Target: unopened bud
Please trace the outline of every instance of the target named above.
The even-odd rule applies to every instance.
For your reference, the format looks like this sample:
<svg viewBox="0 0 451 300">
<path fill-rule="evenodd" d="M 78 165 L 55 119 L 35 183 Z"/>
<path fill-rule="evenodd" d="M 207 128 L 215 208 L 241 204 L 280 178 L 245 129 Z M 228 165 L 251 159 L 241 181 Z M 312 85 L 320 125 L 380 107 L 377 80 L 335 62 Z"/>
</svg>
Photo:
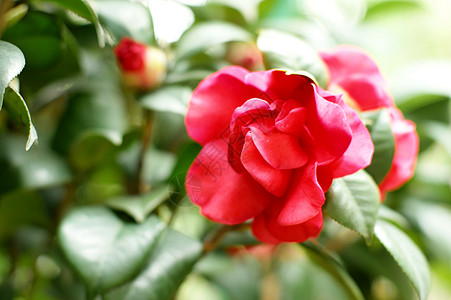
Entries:
<svg viewBox="0 0 451 300">
<path fill-rule="evenodd" d="M 259 48 L 253 43 L 247 42 L 233 42 L 228 45 L 226 56 L 226 59 L 233 65 L 237 65 L 245 68 L 251 71 L 256 71 L 264 69 L 263 57 L 261 52 Z"/>
<path fill-rule="evenodd" d="M 148 90 L 158 87 L 164 79 L 167 69 L 167 61 L 165 53 L 161 50 L 135 41 L 130 38 L 123 38 L 115 48 L 114 50 L 122 75 L 124 81 L 126 85 L 132 88 L 140 90 Z"/>
</svg>

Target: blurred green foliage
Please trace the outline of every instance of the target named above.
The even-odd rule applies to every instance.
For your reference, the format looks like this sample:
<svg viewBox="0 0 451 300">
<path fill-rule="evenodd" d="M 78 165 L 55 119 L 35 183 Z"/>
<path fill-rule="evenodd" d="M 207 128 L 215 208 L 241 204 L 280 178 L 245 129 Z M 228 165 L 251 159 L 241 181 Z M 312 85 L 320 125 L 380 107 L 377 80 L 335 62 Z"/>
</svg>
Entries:
<svg viewBox="0 0 451 300">
<path fill-rule="evenodd" d="M 154 299 L 201 300 L 304 299 L 439 300 L 451 298 L 451 130 L 450 126 L 451 30 L 449 15 L 451 3 L 445 0 L 208 0 L 201 1 L 121 0 L 4 0 L 0 4 L 0 152 L 0 299 Z M 184 188 L 185 173 L 201 148 L 186 135 L 183 118 L 191 92 L 204 77 L 229 63 L 226 50 L 234 42 L 254 43 L 263 52 L 266 67 L 310 72 L 323 88 L 327 83 L 327 74 L 317 52 L 341 44 L 353 44 L 368 50 L 379 64 L 396 102 L 407 118 L 416 122 L 421 144 L 416 176 L 402 188 L 390 194 L 380 208 L 373 179 L 378 183 L 386 173 L 393 153 L 393 143 L 384 139 L 386 147 L 377 149 L 379 162 L 367 169 L 373 180 L 365 173 L 335 182 L 326 210 L 339 224 L 326 217 L 323 233 L 314 243 L 283 245 L 277 248 L 252 248 L 257 242 L 247 230 L 226 233 L 216 250 L 208 254 L 202 252 L 202 245 L 219 227 L 201 216 L 186 196 Z M 112 49 L 125 35 L 164 50 L 169 58 L 168 73 L 161 87 L 153 91 L 133 92 L 123 85 Z M 372 131 L 376 143 L 376 135 L 388 131 L 383 111 L 370 117 L 378 120 Z M 362 220 L 354 220 L 340 212 L 350 205 L 362 214 Z M 431 268 L 432 286 L 430 297 L 426 266 L 419 248 L 425 255 Z M 340 184 L 349 188 L 353 204 L 339 189 Z M 359 190 L 362 175 L 365 190 Z"/>
</svg>

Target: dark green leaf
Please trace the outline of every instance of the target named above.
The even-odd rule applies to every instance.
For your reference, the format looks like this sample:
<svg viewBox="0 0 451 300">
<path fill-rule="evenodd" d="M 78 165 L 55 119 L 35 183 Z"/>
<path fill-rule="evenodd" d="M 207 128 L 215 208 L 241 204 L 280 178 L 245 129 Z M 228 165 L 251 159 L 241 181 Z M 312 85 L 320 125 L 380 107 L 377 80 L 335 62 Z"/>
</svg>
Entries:
<svg viewBox="0 0 451 300">
<path fill-rule="evenodd" d="M 188 87 L 182 86 L 169 86 L 158 89 L 154 92 L 149 93 L 145 95 L 138 99 L 142 106 L 151 110 L 157 111 L 170 112 L 179 114 L 183 116 L 185 115 L 189 99 L 191 95 L 192 90 Z"/>
<path fill-rule="evenodd" d="M 48 217 L 44 200 L 36 192 L 22 190 L 18 190 L 3 196 L 0 200 L 0 241 L 22 226 L 27 225 L 37 225 L 46 227 L 51 225 L 51 221 Z M 1 179 L 5 178 L 2 173 Z"/>
<path fill-rule="evenodd" d="M 374 226 L 380 201 L 379 189 L 370 176 L 362 170 L 342 178 L 338 178 L 334 180 L 332 186 L 327 193 L 326 212 L 337 222 L 361 234 L 369 244 L 372 238 Z"/>
<path fill-rule="evenodd" d="M 327 74 L 324 63 L 323 63 L 318 54 L 310 45 L 298 37 L 278 30 L 270 29 L 265 29 L 260 32 L 257 41 L 258 46 L 264 54 L 265 60 L 269 68 L 281 69 L 285 69 L 293 71 L 305 71 L 313 75 L 320 86 L 326 87 L 327 81 Z"/>
<path fill-rule="evenodd" d="M 16 136 L 5 136 L 4 134 L 0 140 L 0 176 L 2 179 L 0 182 L 0 190 L 5 191 L 20 187 L 30 189 L 60 185 L 68 181 L 71 177 L 69 169 L 63 160 L 53 152 L 42 144 L 34 147 L 28 152 L 24 151 L 23 146 L 25 142 L 23 138 Z"/>
<path fill-rule="evenodd" d="M 31 120 L 31 116 L 26 103 L 20 94 L 12 88 L 8 87 L 5 92 L 4 98 L 5 104 L 6 109 L 13 120 L 16 124 L 23 128 L 27 131 L 28 137 L 25 148 L 28 151 L 38 138 L 36 130 Z"/>
<path fill-rule="evenodd" d="M 334 258 L 323 249 L 318 246 L 308 242 L 301 244 L 306 251 L 307 255 L 312 261 L 325 270 L 331 275 L 345 288 L 348 295 L 349 299 L 358 300 L 363 300 L 364 296 L 355 282 L 346 270 L 342 264 L 341 264 Z"/>
<path fill-rule="evenodd" d="M 213 46 L 233 41 L 252 41 L 252 35 L 242 28 L 230 23 L 215 21 L 205 22 L 194 26 L 190 29 L 182 36 L 177 45 L 176 54 L 179 59 L 187 57 L 204 51 Z"/>
<path fill-rule="evenodd" d="M 64 218 L 58 232 L 58 236 L 62 249 L 69 261 L 85 282 L 92 294 L 102 293 L 129 280 L 139 272 L 157 242 L 158 238 L 165 228 L 165 224 L 156 217 L 151 217 L 141 224 L 128 223 L 121 220 L 109 209 L 102 207 L 82 207 L 72 211 Z"/>
<path fill-rule="evenodd" d="M 426 300 L 430 290 L 431 279 L 428 264 L 423 254 L 413 241 L 402 231 L 390 223 L 382 220 L 378 220 L 375 227 L 375 233 L 377 237 L 399 265 L 411 282 L 418 295 L 421 300 Z"/>
<path fill-rule="evenodd" d="M 105 138 L 115 145 L 120 145 L 122 142 L 122 137 L 126 120 L 124 104 L 117 90 L 104 88 L 100 90 L 90 93 L 85 93 L 79 94 L 71 99 L 61 121 L 55 136 L 54 142 L 57 149 L 62 152 L 67 151 L 78 142 L 85 138 L 91 137 L 95 135 Z"/>
<path fill-rule="evenodd" d="M 134 196 L 122 196 L 113 198 L 108 201 L 107 204 L 114 209 L 126 212 L 128 214 L 135 219 L 136 222 L 141 223 L 144 221 L 148 214 L 149 214 L 169 197 L 169 188 L 165 186 L 154 190 L 147 194 Z"/>
<path fill-rule="evenodd" d="M 368 123 L 367 127 L 371 135 L 375 148 L 371 165 L 365 169 L 373 178 L 376 183 L 380 184 L 389 171 L 391 167 L 395 149 L 395 141 L 393 133 L 391 129 L 389 112 L 385 109 L 377 111 L 366 112 L 362 114 L 362 118 Z"/>
<path fill-rule="evenodd" d="M 21 72 L 25 65 L 25 60 L 24 56 L 19 48 L 9 43 L 4 41 L 0 41 L 0 111 L 3 103 L 3 97 L 6 89 L 11 81 Z"/>
<path fill-rule="evenodd" d="M 132 281 L 106 294 L 104 298 L 108 300 L 168 300 L 172 299 L 179 286 L 191 271 L 193 266 L 199 258 L 202 251 L 202 245 L 203 244 L 169 228 L 164 234 L 143 271 Z"/>
</svg>

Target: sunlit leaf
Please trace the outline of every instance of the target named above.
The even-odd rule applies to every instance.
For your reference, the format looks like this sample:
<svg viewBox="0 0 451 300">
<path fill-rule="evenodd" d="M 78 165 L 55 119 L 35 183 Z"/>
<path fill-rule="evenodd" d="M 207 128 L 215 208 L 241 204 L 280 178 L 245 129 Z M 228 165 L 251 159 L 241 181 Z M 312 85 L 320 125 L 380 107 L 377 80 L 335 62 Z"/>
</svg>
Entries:
<svg viewBox="0 0 451 300">
<path fill-rule="evenodd" d="M 211 21 L 209 22 L 205 22 L 194 26 L 185 33 L 177 43 L 176 54 L 178 58 L 185 58 L 189 56 L 206 50 L 213 46 L 233 41 L 252 41 L 252 35 L 242 28 L 230 23 L 215 21 Z"/>
<path fill-rule="evenodd" d="M 370 133 L 375 148 L 372 160 L 371 165 L 365 169 L 373 178 L 377 184 L 381 183 L 391 167 L 395 149 L 395 142 L 390 123 L 390 117 L 389 112 L 385 109 L 377 111 L 366 112 L 362 114 L 362 118 L 368 123 L 367 127 Z"/>
<path fill-rule="evenodd" d="M 151 255 L 150 259 L 142 272 L 134 279 L 131 282 L 113 290 L 105 295 L 103 299 L 110 300 L 172 300 L 178 288 L 185 278 L 191 271 L 193 266 L 199 258 L 202 251 L 202 245 L 203 244 L 169 228 L 161 238 L 155 250 Z"/>
<path fill-rule="evenodd" d="M 399 265 L 411 282 L 418 295 L 421 300 L 426 300 L 430 290 L 431 281 L 429 269 L 426 259 L 421 251 L 411 239 L 402 231 L 390 223 L 382 220 L 378 220 L 375 227 L 375 233 L 377 237 Z"/>
<path fill-rule="evenodd" d="M 379 189 L 370 176 L 362 170 L 342 178 L 335 179 L 331 187 L 327 193 L 326 212 L 337 222 L 361 234 L 369 244 L 372 238 L 374 226 L 380 201 Z"/>
<path fill-rule="evenodd" d="M 264 54 L 265 61 L 269 68 L 286 69 L 293 71 L 305 71 L 313 75 L 320 86 L 325 87 L 327 82 L 327 75 L 325 67 L 316 50 L 312 48 L 309 44 L 300 38 L 291 34 L 286 33 L 282 31 L 271 29 L 265 29 L 260 32 L 257 41 L 258 46 Z"/>
<path fill-rule="evenodd" d="M 122 220 L 109 209 L 102 207 L 81 207 L 73 210 L 64 218 L 58 231 L 58 236 L 62 249 L 68 260 L 84 281 L 93 295 L 104 292 L 133 278 L 142 268 L 159 238 L 166 225 L 156 217 L 151 217 L 141 224 L 128 223 Z"/>
<path fill-rule="evenodd" d="M 138 100 L 142 106 L 151 110 L 157 111 L 170 112 L 178 114 L 184 116 L 186 112 L 188 101 L 191 96 L 192 91 L 189 87 L 181 86 L 169 86 L 167 87 L 163 87 L 155 91 L 142 96 Z"/>
<path fill-rule="evenodd" d="M 0 109 L 1 111 L 5 90 L 11 81 L 21 72 L 25 65 L 25 60 L 24 56 L 19 48 L 9 43 L 4 41 L 0 41 Z"/>
</svg>

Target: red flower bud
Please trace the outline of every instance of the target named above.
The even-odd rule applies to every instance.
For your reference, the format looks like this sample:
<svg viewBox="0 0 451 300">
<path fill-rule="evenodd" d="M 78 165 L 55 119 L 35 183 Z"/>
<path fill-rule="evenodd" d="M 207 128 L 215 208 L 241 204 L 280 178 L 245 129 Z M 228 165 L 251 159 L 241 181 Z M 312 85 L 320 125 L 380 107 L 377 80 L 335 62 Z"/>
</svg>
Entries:
<svg viewBox="0 0 451 300">
<path fill-rule="evenodd" d="M 166 74 L 166 64 L 167 62 L 165 53 L 161 50 L 135 41 L 130 38 L 123 38 L 114 49 L 115 54 L 122 74 L 123 79 L 126 85 L 134 89 L 145 90 L 153 89 L 161 84 Z"/>
<path fill-rule="evenodd" d="M 233 65 L 241 66 L 251 71 L 263 70 L 264 66 L 262 53 L 254 43 L 242 42 L 233 42 L 228 45 L 226 56 L 226 59 Z"/>
</svg>

